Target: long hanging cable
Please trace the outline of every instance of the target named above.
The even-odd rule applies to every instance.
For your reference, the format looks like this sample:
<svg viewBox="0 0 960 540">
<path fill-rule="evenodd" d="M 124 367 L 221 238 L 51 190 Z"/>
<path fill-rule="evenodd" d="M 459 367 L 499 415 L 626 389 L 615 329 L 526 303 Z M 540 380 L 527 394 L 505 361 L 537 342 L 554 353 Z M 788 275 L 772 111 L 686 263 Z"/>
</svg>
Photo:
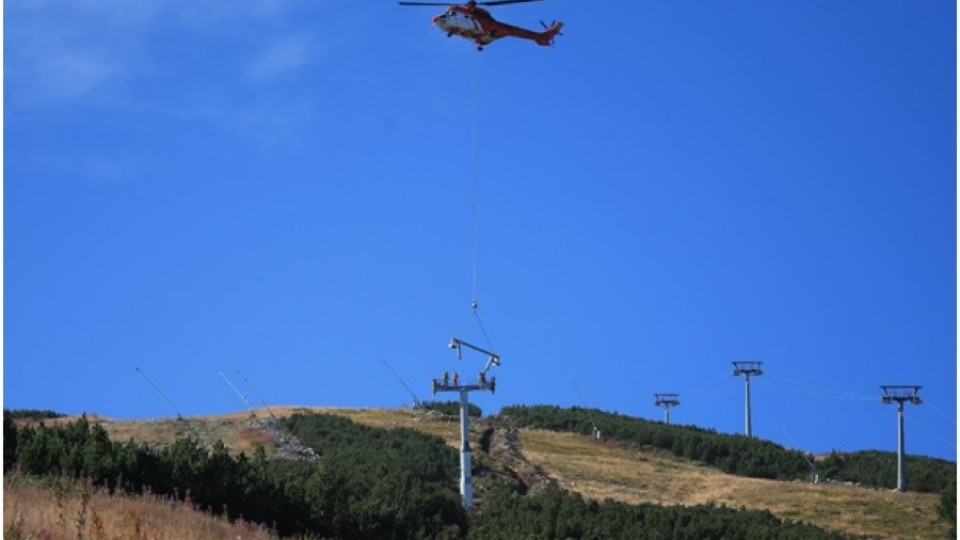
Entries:
<svg viewBox="0 0 960 540">
<path fill-rule="evenodd" d="M 478 252 L 479 230 L 478 206 L 478 85 L 479 55 L 474 55 L 472 75 L 471 146 L 472 150 L 471 177 L 471 290 L 472 294 L 471 307 L 471 316 L 476 319 L 487 345 L 493 349 L 492 343 L 479 315 L 478 290 Z"/>
<path fill-rule="evenodd" d="M 477 298 L 478 239 L 479 235 L 478 226 L 478 207 L 477 202 L 478 180 L 478 160 L 477 149 L 478 143 L 477 128 L 478 120 L 477 107 L 478 93 L 477 89 L 478 81 L 478 55 L 474 55 L 472 78 L 472 120 L 471 143 L 472 152 L 471 175 L 472 190 L 471 203 L 471 276 L 472 308 L 475 312 L 478 306 Z"/>
</svg>

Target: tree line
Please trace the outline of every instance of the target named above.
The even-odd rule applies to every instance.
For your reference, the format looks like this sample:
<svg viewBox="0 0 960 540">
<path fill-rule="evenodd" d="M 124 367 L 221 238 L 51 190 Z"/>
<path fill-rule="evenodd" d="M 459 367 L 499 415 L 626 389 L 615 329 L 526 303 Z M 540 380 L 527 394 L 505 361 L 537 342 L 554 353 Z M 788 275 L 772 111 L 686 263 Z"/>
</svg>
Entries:
<svg viewBox="0 0 960 540">
<path fill-rule="evenodd" d="M 441 413 L 447 415 L 459 416 L 460 410 L 460 402 L 451 400 L 449 401 L 427 401 L 421 402 L 421 408 L 428 410 L 433 410 Z M 477 418 L 482 417 L 482 409 L 478 406 L 472 403 L 468 403 L 468 416 Z"/>
<path fill-rule="evenodd" d="M 60 418 L 67 415 L 51 410 L 31 409 L 15 409 L 4 412 L 12 418 L 17 419 L 27 419 L 31 420 L 48 419 Z"/>
<path fill-rule="evenodd" d="M 816 464 L 822 478 L 830 478 L 834 480 L 854 482 L 859 484 L 887 489 L 895 489 L 897 482 L 897 453 L 869 450 L 850 453 L 833 452 L 827 457 Z M 945 460 L 923 456 L 915 456 L 907 454 L 905 458 L 907 471 L 907 487 L 911 491 L 939 493 L 948 487 L 951 481 L 955 481 L 957 474 L 956 463 Z"/>
</svg>

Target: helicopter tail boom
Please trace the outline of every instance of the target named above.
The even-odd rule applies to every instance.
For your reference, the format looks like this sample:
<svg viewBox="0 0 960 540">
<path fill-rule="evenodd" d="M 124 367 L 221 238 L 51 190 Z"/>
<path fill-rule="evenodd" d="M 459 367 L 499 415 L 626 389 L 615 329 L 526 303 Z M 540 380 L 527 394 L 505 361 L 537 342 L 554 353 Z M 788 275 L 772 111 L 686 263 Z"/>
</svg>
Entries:
<svg viewBox="0 0 960 540">
<path fill-rule="evenodd" d="M 563 26 L 563 22 L 554 22 L 548 27 L 544 25 L 546 29 L 544 32 L 537 34 L 536 43 L 542 46 L 548 46 L 553 44 L 554 37 L 559 34 Z"/>
</svg>

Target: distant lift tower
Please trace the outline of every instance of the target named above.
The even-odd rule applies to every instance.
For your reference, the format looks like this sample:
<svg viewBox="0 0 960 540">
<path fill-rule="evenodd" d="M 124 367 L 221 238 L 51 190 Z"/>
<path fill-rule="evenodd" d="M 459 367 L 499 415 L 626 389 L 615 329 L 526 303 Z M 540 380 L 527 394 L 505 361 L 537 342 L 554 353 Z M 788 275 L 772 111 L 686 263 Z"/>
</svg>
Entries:
<svg viewBox="0 0 960 540">
<path fill-rule="evenodd" d="M 679 394 L 674 393 L 672 394 L 663 394 L 659 393 L 655 395 L 655 406 L 662 406 L 665 410 L 665 424 L 670 425 L 670 418 L 669 411 L 672 406 L 677 406 L 680 404 L 679 399 Z"/>
<path fill-rule="evenodd" d="M 745 435 L 752 438 L 751 409 L 750 376 L 762 376 L 763 372 L 761 368 L 762 362 L 744 362 L 733 361 L 734 368 L 733 375 L 738 376 L 743 375 L 745 378 Z"/>
<path fill-rule="evenodd" d="M 909 402 L 915 404 L 923 403 L 918 394 L 920 386 L 900 385 L 882 385 L 881 388 L 884 394 L 881 398 L 881 402 L 887 404 L 896 402 L 898 406 L 898 464 L 897 485 L 896 490 L 901 492 L 906 491 L 906 475 L 905 452 L 904 429 L 904 403 Z"/>
<path fill-rule="evenodd" d="M 469 510 L 473 506 L 471 468 L 471 453 L 469 442 L 468 394 L 472 391 L 486 391 L 495 392 L 496 381 L 494 377 L 487 380 L 486 373 L 491 367 L 500 365 L 500 359 L 499 355 L 475 346 L 453 337 L 447 347 L 456 350 L 458 359 L 462 359 L 462 349 L 465 347 L 488 356 L 488 360 L 479 375 L 477 384 L 461 384 L 459 377 L 455 375 L 452 381 L 446 374 L 442 379 L 432 379 L 432 392 L 459 392 L 460 396 L 461 452 L 460 466 L 461 472 L 460 489 L 464 507 Z"/>
</svg>

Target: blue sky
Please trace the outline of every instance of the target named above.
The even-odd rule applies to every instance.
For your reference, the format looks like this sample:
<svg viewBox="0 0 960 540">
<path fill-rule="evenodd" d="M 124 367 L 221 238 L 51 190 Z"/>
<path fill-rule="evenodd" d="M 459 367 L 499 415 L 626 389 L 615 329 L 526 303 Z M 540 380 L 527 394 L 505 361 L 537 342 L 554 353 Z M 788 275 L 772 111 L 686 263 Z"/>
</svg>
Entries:
<svg viewBox="0 0 960 540">
<path fill-rule="evenodd" d="M 4 4 L 4 406 L 134 418 L 173 414 L 133 369 L 140 366 L 185 415 L 237 411 L 244 405 L 216 373 L 244 373 L 271 404 L 370 407 L 406 405 L 410 397 L 382 362 L 389 364 L 426 400 L 430 379 L 446 370 L 476 374 L 485 359 L 467 355 L 461 362 L 444 346 L 453 335 L 502 354 L 497 393 L 474 399 L 488 413 L 510 403 L 580 405 L 574 379 L 590 406 L 655 420 L 654 392 L 679 392 L 671 420 L 734 433 L 743 430 L 743 382 L 731 374 L 732 360 L 763 361 L 766 373 L 753 384 L 754 434 L 809 451 L 896 449 L 896 408 L 879 404 L 880 384 L 919 384 L 925 404 L 907 409 L 907 452 L 956 459 L 956 7 L 954 2 L 858 1 L 544 2 L 494 8 L 496 18 L 533 29 L 556 18 L 567 24 L 553 49 L 504 38 L 483 51 L 431 28 L 429 19 L 443 8 L 398 7 L 394 2 L 299 0 L 172 2 L 161 0 L 7 0 Z M 475 294 L 482 326 L 470 314 Z"/>
</svg>

